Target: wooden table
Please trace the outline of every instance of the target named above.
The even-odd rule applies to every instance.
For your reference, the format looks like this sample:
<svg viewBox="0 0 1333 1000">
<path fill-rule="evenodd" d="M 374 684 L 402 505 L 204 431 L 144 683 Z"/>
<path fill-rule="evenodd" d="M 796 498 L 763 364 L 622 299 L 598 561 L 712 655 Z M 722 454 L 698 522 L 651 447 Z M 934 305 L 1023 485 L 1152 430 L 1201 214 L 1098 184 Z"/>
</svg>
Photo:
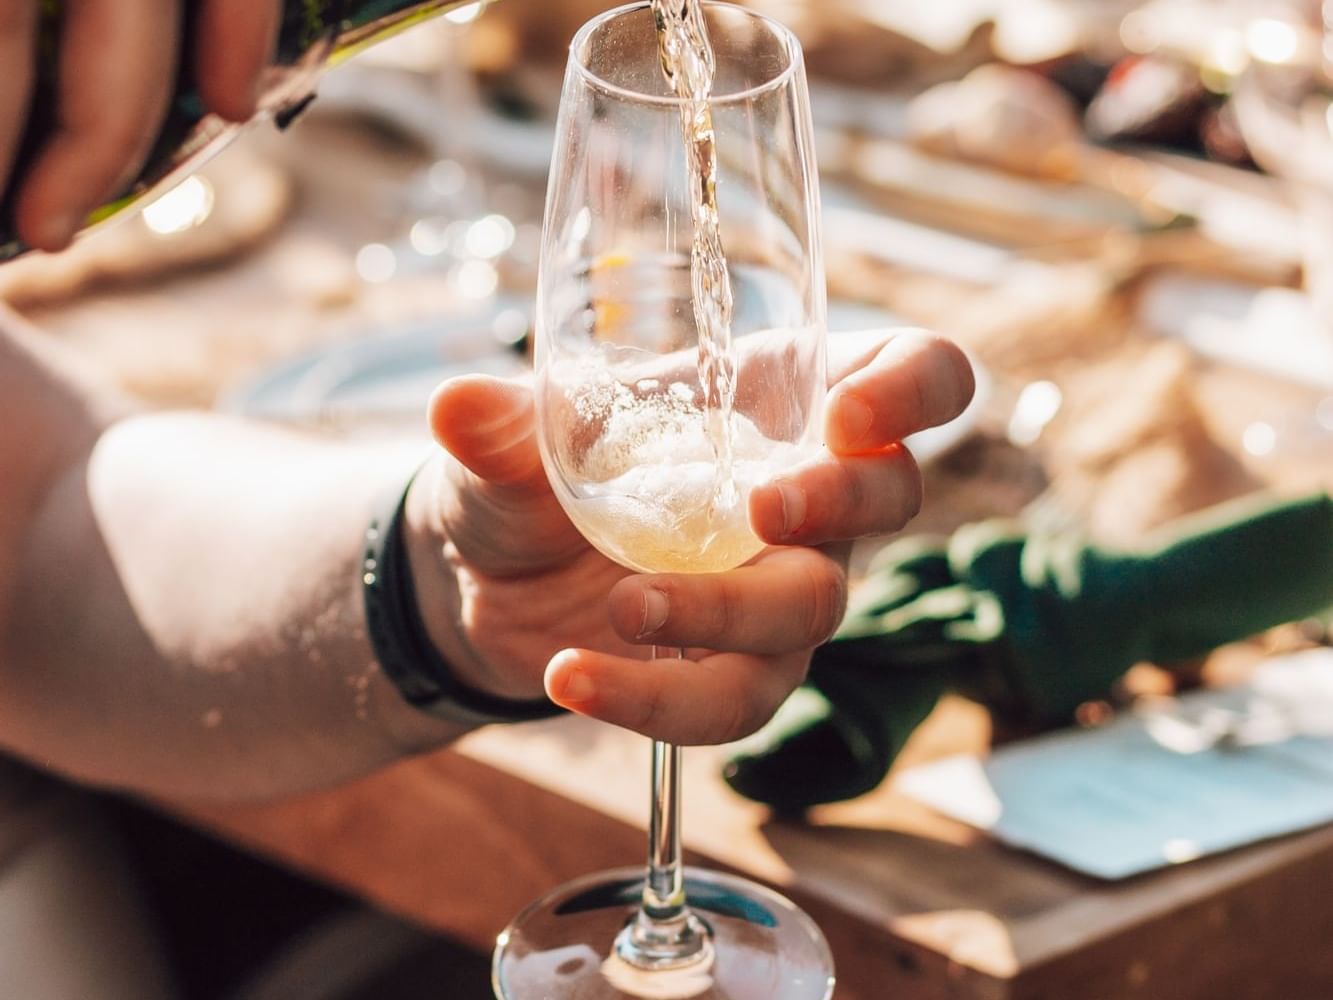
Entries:
<svg viewBox="0 0 1333 1000">
<path fill-rule="evenodd" d="M 716 864 L 775 885 L 807 907 L 827 933 L 837 961 L 840 1000 L 967 998 L 1030 1000 L 1205 1000 L 1314 1000 L 1333 995 L 1333 828 L 1325 828 L 1117 884 L 1100 883 L 1012 850 L 929 812 L 886 787 L 858 801 L 817 810 L 809 824 L 780 820 L 729 792 L 718 773 L 725 750 L 700 748 L 686 756 L 686 842 L 694 863 Z M 645 849 L 647 748 L 639 737 L 575 717 L 474 733 L 454 748 L 402 765 L 348 787 L 267 806 L 196 811 L 192 818 L 244 845 L 484 949 L 514 913 L 541 892 L 582 873 L 639 862 Z M 902 763 L 983 746 L 989 734 L 983 712 L 951 700 L 917 734 Z"/>
</svg>

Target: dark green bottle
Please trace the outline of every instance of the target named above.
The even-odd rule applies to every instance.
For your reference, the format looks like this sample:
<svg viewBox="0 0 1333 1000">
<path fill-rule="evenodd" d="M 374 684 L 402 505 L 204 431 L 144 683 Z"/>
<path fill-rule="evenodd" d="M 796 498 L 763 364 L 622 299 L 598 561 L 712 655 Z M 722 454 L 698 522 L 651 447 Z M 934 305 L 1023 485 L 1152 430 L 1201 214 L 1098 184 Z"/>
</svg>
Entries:
<svg viewBox="0 0 1333 1000">
<path fill-rule="evenodd" d="M 313 97 L 319 72 L 385 37 L 465 2 L 461 0 L 285 0 L 275 58 L 278 71 L 270 74 L 271 84 L 259 102 L 264 114 L 272 116 L 280 128 L 288 125 Z M 190 71 L 194 58 L 186 45 L 175 95 L 154 148 L 139 176 L 124 192 L 89 216 L 88 227 L 126 211 L 150 193 L 164 190 L 185 177 L 234 136 L 240 127 L 206 113 Z M 52 127 L 56 106 L 56 71 L 62 0 L 42 0 L 39 29 L 38 80 L 12 177 L 20 178 Z M 28 249 L 16 237 L 13 222 L 13 198 L 17 184 L 12 183 L 0 202 L 0 264 Z M 195 33 L 186 30 L 185 38 L 192 41 Z"/>
</svg>

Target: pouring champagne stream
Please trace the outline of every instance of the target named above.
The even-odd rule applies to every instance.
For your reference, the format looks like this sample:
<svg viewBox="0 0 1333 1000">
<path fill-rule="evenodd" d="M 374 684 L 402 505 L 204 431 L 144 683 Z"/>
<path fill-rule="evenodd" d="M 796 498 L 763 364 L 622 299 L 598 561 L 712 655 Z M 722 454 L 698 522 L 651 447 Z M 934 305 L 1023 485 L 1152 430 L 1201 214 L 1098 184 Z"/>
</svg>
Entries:
<svg viewBox="0 0 1333 1000">
<path fill-rule="evenodd" d="M 537 412 L 543 460 L 561 506 L 590 543 L 614 560 L 639 572 L 720 572 L 743 564 L 764 548 L 747 523 L 749 491 L 818 452 L 825 385 L 825 298 L 809 105 L 799 42 L 776 22 L 738 7 L 687 0 L 650 0 L 613 10 L 589 22 L 574 39 L 562 98 L 544 230 L 537 318 Z M 500 937 L 493 965 L 493 986 L 504 1000 L 617 997 L 826 998 L 832 991 L 832 959 L 817 927 L 787 899 L 742 879 L 681 867 L 679 747 L 654 743 L 647 872 L 628 869 L 586 877 L 532 904 Z M 740 151 L 719 171 L 718 143 L 735 143 Z M 723 232 L 763 236 L 739 240 L 727 259 Z M 685 651 L 654 648 L 654 658 L 683 657 Z"/>
</svg>

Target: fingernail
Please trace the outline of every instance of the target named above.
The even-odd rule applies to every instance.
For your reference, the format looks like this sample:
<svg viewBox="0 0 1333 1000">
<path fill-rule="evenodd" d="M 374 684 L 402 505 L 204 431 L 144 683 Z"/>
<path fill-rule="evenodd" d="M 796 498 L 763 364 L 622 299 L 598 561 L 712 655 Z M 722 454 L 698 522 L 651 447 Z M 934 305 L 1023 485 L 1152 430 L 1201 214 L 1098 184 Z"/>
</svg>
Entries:
<svg viewBox="0 0 1333 1000">
<path fill-rule="evenodd" d="M 875 416 L 869 405 L 855 395 L 846 392 L 839 400 L 840 422 L 844 444 L 850 448 L 860 444 L 870 430 Z"/>
<path fill-rule="evenodd" d="M 591 700 L 595 692 L 595 686 L 591 678 L 582 670 L 575 668 L 566 671 L 559 675 L 557 690 L 552 693 L 556 700 L 561 702 L 582 703 Z"/>
<path fill-rule="evenodd" d="M 54 251 L 65 248 L 77 231 L 83 217 L 82 213 L 72 212 L 54 215 L 42 221 L 38 228 L 36 245 L 43 250 Z"/>
<path fill-rule="evenodd" d="M 800 530 L 806 520 L 807 502 L 805 491 L 794 483 L 781 482 L 776 484 L 781 505 L 783 526 L 782 531 L 783 536 L 790 536 Z"/>
<path fill-rule="evenodd" d="M 659 590 L 651 588 L 644 590 L 643 605 L 643 616 L 640 629 L 636 638 L 644 638 L 658 631 L 666 622 L 669 611 L 669 602 L 667 596 Z"/>
</svg>

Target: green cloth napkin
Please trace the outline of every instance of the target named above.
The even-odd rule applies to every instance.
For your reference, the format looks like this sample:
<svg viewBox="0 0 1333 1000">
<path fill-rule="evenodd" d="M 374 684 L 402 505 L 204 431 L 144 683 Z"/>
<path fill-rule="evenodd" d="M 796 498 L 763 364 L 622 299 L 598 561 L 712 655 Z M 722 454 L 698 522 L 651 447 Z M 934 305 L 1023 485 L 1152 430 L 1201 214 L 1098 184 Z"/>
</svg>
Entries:
<svg viewBox="0 0 1333 1000">
<path fill-rule="evenodd" d="M 740 793 L 787 812 L 858 795 L 878 786 L 903 744 L 946 691 L 955 690 L 1024 721 L 1045 725 L 1067 722 L 1079 703 L 1104 696 L 1116 680 L 1137 661 L 1173 664 L 1287 621 L 1312 616 L 1333 605 L 1333 501 L 1324 493 L 1293 500 L 1234 503 L 1177 523 L 1162 541 L 1138 552 L 1095 547 L 1077 534 L 1023 535 L 1012 522 L 985 522 L 965 527 L 945 541 L 909 538 L 889 546 L 873 566 L 836 637 L 816 653 L 807 683 L 726 766 L 725 778 Z"/>
</svg>

